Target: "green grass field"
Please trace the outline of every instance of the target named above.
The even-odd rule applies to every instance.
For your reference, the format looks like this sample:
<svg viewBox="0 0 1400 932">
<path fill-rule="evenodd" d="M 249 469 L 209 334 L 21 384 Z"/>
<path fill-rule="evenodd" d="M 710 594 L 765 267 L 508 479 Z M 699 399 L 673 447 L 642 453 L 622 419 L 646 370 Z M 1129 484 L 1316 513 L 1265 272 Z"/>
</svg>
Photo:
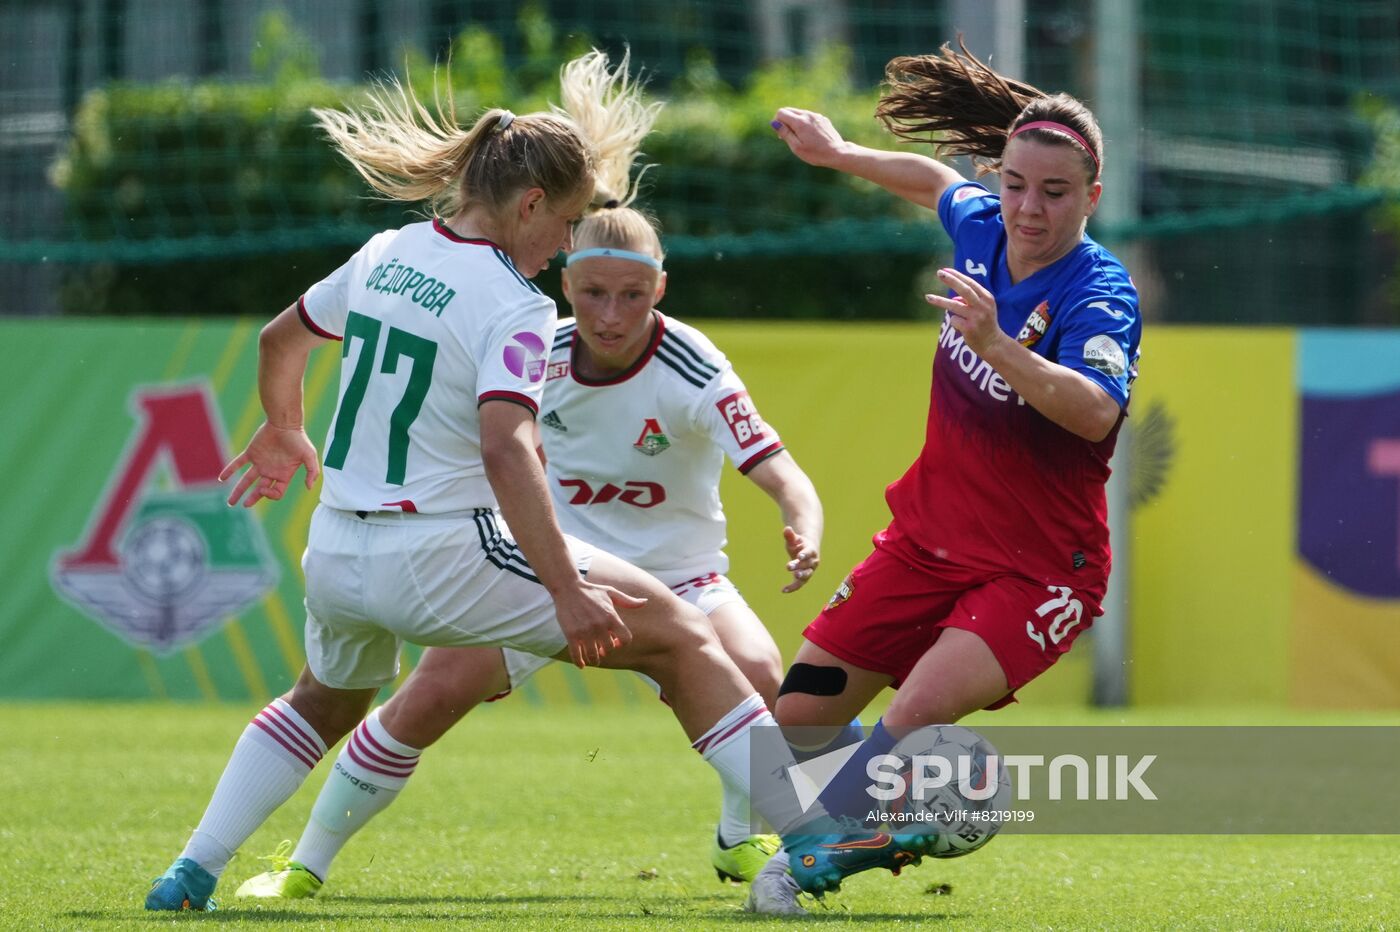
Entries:
<svg viewBox="0 0 1400 932">
<path fill-rule="evenodd" d="M 399 802 L 346 848 L 320 899 L 275 905 L 247 905 L 230 897 L 237 884 L 260 869 L 256 857 L 301 830 L 327 764 L 255 835 L 224 875 L 220 913 L 158 917 L 140 908 L 146 886 L 178 852 L 200 814 L 236 736 L 255 709 L 231 706 L 0 704 L 0 929 L 140 929 L 199 923 L 221 926 L 383 930 L 466 927 L 487 929 L 704 928 L 763 925 L 1015 929 L 1400 929 L 1400 840 L 1392 836 L 1005 836 L 960 861 L 931 861 L 896 878 L 884 872 L 860 875 L 815 909 L 812 922 L 756 919 L 740 912 L 744 888 L 718 884 L 706 857 L 717 797 L 716 782 L 663 710 L 650 705 L 544 709 L 508 702 L 479 712 L 431 752 Z M 1201 711 L 1102 713 L 1017 708 L 980 720 L 985 724 L 1202 723 Z M 1211 723 L 1357 723 L 1359 718 L 1216 712 Z M 1395 724 L 1396 717 L 1367 716 L 1366 724 Z"/>
</svg>

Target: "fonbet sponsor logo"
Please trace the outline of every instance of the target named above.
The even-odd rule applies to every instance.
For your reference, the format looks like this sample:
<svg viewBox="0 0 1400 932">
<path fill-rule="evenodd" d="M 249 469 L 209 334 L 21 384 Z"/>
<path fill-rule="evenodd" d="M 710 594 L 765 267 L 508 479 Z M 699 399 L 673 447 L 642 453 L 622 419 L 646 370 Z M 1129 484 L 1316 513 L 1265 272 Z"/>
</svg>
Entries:
<svg viewBox="0 0 1400 932">
<path fill-rule="evenodd" d="M 1116 340 L 1110 336 L 1101 334 L 1091 338 L 1085 343 L 1082 354 L 1085 363 L 1112 378 L 1119 378 L 1126 374 L 1127 368 L 1126 356 L 1122 348 Z"/>
<path fill-rule="evenodd" d="M 742 450 L 765 439 L 767 431 L 765 426 L 746 390 L 731 394 L 720 400 L 715 405 Z"/>
<path fill-rule="evenodd" d="M 217 476 L 227 458 L 216 409 L 204 386 L 137 388 L 130 402 L 137 425 L 124 453 L 112 467 L 105 493 L 97 500 L 84 537 L 72 550 L 56 554 L 49 573 L 54 591 L 102 626 L 137 647 L 165 655 L 202 638 L 260 598 L 275 584 L 278 574 L 261 529 L 248 510 L 228 508 Z"/>
<path fill-rule="evenodd" d="M 949 358 L 976 386 L 979 390 L 996 400 L 1005 402 L 1014 397 L 1018 405 L 1026 404 L 1024 399 L 1014 392 L 1006 381 L 987 363 L 968 346 L 963 335 L 956 330 L 945 315 L 939 339 L 939 348 L 948 350 Z"/>
</svg>

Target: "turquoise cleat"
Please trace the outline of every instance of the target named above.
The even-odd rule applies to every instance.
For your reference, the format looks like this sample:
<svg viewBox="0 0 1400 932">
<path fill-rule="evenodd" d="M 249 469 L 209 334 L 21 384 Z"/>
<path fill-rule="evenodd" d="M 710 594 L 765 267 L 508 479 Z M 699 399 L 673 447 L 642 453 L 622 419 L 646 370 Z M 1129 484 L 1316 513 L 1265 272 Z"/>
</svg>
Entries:
<svg viewBox="0 0 1400 932">
<path fill-rule="evenodd" d="M 183 857 L 176 860 L 166 872 L 154 881 L 145 899 L 146 910 L 163 911 L 191 910 L 196 911 L 214 911 L 217 907 L 211 896 L 218 880 L 193 860 Z"/>
<path fill-rule="evenodd" d="M 896 875 L 905 867 L 918 864 L 922 856 L 929 853 L 937 840 L 937 834 L 894 835 L 886 832 L 865 832 L 857 834 L 794 835 L 784 839 L 790 860 L 789 872 L 804 892 L 820 897 L 825 893 L 838 891 L 843 878 L 874 868 L 886 868 Z"/>
</svg>

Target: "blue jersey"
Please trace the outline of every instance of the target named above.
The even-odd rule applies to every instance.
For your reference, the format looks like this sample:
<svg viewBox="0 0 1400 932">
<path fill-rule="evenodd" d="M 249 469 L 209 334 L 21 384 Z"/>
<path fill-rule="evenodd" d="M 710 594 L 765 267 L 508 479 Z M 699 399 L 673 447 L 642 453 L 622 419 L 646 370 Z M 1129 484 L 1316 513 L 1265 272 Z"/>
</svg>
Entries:
<svg viewBox="0 0 1400 932">
<path fill-rule="evenodd" d="M 1011 572 L 1102 596 L 1110 565 L 1105 488 L 1118 425 L 1102 441 L 1090 442 L 1060 427 L 1031 407 L 971 348 L 945 318 L 936 353 L 925 445 L 918 460 L 886 493 L 899 526 L 923 549 L 964 567 Z M 954 244 L 954 267 L 983 284 L 996 298 L 1000 328 L 1034 353 L 1091 378 L 1125 409 L 1136 370 L 1141 327 L 1136 291 L 1122 263 L 1087 236 L 1062 258 L 1013 285 L 1007 263 L 1007 239 L 998 197 L 976 183 L 951 185 L 939 202 L 939 215 Z"/>
<path fill-rule="evenodd" d="M 1123 406 L 1127 404 L 1131 382 L 1135 377 L 1141 326 L 1136 290 L 1122 262 L 1086 235 L 1067 256 L 1013 285 L 1006 259 L 1007 236 L 1000 212 L 1000 198 L 974 182 L 963 182 L 947 189 L 939 202 L 939 218 L 955 244 L 954 267 L 983 284 L 996 297 L 1000 327 L 1039 355 L 1077 371 L 1099 384 Z"/>
</svg>

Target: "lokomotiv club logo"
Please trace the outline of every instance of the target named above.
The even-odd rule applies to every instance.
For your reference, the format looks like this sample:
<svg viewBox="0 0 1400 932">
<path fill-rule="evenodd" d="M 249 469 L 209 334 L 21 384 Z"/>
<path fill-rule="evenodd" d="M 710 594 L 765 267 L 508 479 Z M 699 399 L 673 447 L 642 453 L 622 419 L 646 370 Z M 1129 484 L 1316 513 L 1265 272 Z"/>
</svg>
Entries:
<svg viewBox="0 0 1400 932">
<path fill-rule="evenodd" d="M 71 551 L 56 553 L 49 572 L 54 591 L 89 617 L 132 645 L 165 655 L 201 639 L 263 596 L 277 581 L 278 571 L 260 526 L 247 510 L 226 506 L 227 491 L 216 480 L 226 458 L 222 426 L 207 389 L 202 385 L 142 387 L 134 391 L 129 403 L 136 425 L 80 540 Z"/>
</svg>

